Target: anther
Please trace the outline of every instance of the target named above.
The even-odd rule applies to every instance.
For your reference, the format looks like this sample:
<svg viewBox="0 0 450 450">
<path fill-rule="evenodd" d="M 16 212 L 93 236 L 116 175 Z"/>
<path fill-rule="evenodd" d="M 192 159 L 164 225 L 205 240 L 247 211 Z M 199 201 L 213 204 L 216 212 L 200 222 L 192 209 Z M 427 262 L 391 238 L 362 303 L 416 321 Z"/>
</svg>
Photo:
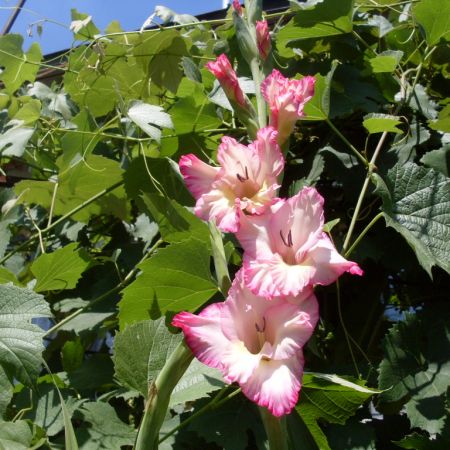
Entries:
<svg viewBox="0 0 450 450">
<path fill-rule="evenodd" d="M 248 180 L 249 179 L 248 170 L 248 169 L 245 165 L 245 177 L 242 176 L 238 173 L 237 172 L 236 176 L 240 182 L 243 182 Z"/>
<path fill-rule="evenodd" d="M 280 230 L 280 236 L 282 240 L 284 245 L 287 247 L 292 247 L 293 245 L 292 234 L 290 229 L 287 236 L 287 242 L 283 235 L 282 230 Z"/>
<path fill-rule="evenodd" d="M 263 319 L 263 326 L 261 329 L 257 323 L 255 323 L 255 327 L 257 332 L 260 333 L 264 332 L 266 327 L 266 320 L 264 316 Z"/>
</svg>

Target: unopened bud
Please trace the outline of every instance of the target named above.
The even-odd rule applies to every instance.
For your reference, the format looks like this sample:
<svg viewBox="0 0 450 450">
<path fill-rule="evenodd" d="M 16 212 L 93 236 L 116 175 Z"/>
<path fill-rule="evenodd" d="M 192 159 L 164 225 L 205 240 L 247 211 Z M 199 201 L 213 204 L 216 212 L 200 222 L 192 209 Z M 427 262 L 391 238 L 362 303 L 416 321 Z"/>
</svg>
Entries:
<svg viewBox="0 0 450 450">
<path fill-rule="evenodd" d="M 259 52 L 260 57 L 264 62 L 266 60 L 270 52 L 271 48 L 271 43 L 268 25 L 267 21 L 256 21 L 256 32 L 257 44 Z"/>
</svg>

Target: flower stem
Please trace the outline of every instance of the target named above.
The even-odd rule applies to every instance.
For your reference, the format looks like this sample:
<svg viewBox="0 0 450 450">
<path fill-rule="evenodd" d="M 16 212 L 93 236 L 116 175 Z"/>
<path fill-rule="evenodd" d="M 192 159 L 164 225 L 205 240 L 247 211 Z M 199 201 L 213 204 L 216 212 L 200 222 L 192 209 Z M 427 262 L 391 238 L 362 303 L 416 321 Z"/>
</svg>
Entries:
<svg viewBox="0 0 450 450">
<path fill-rule="evenodd" d="M 389 132 L 385 131 L 380 138 L 379 142 L 368 165 L 368 170 L 360 193 L 357 202 L 345 240 L 342 249 L 343 252 L 345 252 L 350 242 L 351 237 L 362 206 L 363 201 L 371 179 L 373 173 L 375 169 L 375 163 L 387 136 Z"/>
<path fill-rule="evenodd" d="M 259 409 L 260 413 L 268 439 L 269 445 L 269 450 L 288 450 L 287 437 L 286 423 L 285 418 L 278 418 L 272 415 L 266 408 L 260 407 Z"/>
<path fill-rule="evenodd" d="M 326 122 L 329 126 L 335 133 L 349 148 L 355 155 L 366 167 L 368 166 L 368 162 L 364 157 L 351 143 L 328 118 L 325 118 Z"/>
<path fill-rule="evenodd" d="M 225 252 L 222 238 L 222 234 L 213 221 L 209 221 L 210 236 L 211 244 L 214 263 L 218 285 L 220 290 L 224 297 L 226 297 L 231 284 Z"/>
<path fill-rule="evenodd" d="M 253 58 L 250 65 L 251 71 L 255 86 L 255 93 L 256 97 L 258 114 L 259 128 L 262 128 L 266 126 L 267 122 L 266 105 L 263 97 L 261 91 L 262 73 L 260 67 L 259 62 L 257 58 Z"/>
<path fill-rule="evenodd" d="M 135 446 L 135 450 L 158 450 L 159 432 L 166 416 L 171 394 L 176 385 L 189 366 L 193 358 L 192 353 L 183 340 L 177 347 L 171 355 L 155 380 L 149 387 L 148 399 L 146 405 L 143 418 L 138 433 Z"/>
<path fill-rule="evenodd" d="M 376 215 L 366 227 L 359 235 L 354 242 L 347 252 L 344 255 L 347 259 L 357 246 L 367 233 L 375 224 L 379 219 L 383 217 L 383 212 L 380 212 L 380 213 Z"/>
</svg>

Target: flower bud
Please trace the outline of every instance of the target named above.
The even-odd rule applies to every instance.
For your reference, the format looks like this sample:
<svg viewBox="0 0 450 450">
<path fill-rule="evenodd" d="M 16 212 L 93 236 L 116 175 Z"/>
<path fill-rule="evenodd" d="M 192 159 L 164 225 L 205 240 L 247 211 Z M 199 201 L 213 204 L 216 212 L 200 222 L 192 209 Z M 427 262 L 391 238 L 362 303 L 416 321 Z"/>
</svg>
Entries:
<svg viewBox="0 0 450 450">
<path fill-rule="evenodd" d="M 256 32 L 257 44 L 259 52 L 260 58 L 264 61 L 266 60 L 270 52 L 271 48 L 271 43 L 268 25 L 267 21 L 256 21 Z"/>
<path fill-rule="evenodd" d="M 242 17 L 243 15 L 243 11 L 240 3 L 239 0 L 233 0 L 232 5 L 234 10 L 238 15 Z"/>
</svg>

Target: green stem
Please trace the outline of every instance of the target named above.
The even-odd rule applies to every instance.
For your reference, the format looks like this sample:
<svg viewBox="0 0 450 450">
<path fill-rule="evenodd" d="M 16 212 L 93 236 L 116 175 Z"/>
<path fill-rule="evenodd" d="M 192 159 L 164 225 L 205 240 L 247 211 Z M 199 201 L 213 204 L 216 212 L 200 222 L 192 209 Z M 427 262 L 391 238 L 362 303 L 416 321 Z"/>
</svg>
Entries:
<svg viewBox="0 0 450 450">
<path fill-rule="evenodd" d="M 325 118 L 326 122 L 329 126 L 336 134 L 349 148 L 355 155 L 366 167 L 368 166 L 368 162 L 367 161 L 364 157 L 351 143 L 335 126 L 328 118 Z"/>
<path fill-rule="evenodd" d="M 26 248 L 26 247 L 37 239 L 39 239 L 40 234 L 44 235 L 50 231 L 58 225 L 66 220 L 87 206 L 95 201 L 123 184 L 123 181 L 120 181 L 101 191 L 97 194 L 82 203 L 55 221 L 49 226 L 44 229 L 42 229 L 40 233 L 36 233 L 29 238 L 28 240 L 6 255 L 0 260 L 0 265 L 6 261 L 16 253 Z"/>
<path fill-rule="evenodd" d="M 348 258 L 350 255 L 358 245 L 367 233 L 375 224 L 379 219 L 383 217 L 383 213 L 381 211 L 380 213 L 376 215 L 366 227 L 359 235 L 354 242 L 347 252 L 344 254 L 345 258 Z"/>
<path fill-rule="evenodd" d="M 351 237 L 362 206 L 363 201 L 371 179 L 373 173 L 375 169 L 375 163 L 377 159 L 386 138 L 389 132 L 383 132 L 382 136 L 381 136 L 377 146 L 371 159 L 368 165 L 368 170 L 360 193 L 357 202 L 345 240 L 342 249 L 343 252 L 345 252 L 350 242 Z"/>
<path fill-rule="evenodd" d="M 286 423 L 285 418 L 278 418 L 274 416 L 265 408 L 260 407 L 259 410 L 264 426 L 267 436 L 270 450 L 288 450 Z"/>
<path fill-rule="evenodd" d="M 255 86 L 255 92 L 257 104 L 259 128 L 265 127 L 267 123 L 267 118 L 266 105 L 263 97 L 261 91 L 262 74 L 258 59 L 253 57 L 250 66 Z"/>
<path fill-rule="evenodd" d="M 135 450 L 158 450 L 159 432 L 166 415 L 171 394 L 178 382 L 189 366 L 193 358 L 192 353 L 183 340 L 177 347 L 166 362 L 156 379 L 150 386 L 144 414 L 138 433 L 135 446 Z"/>
<path fill-rule="evenodd" d="M 231 285 L 231 284 L 225 252 L 221 232 L 213 222 L 209 222 L 210 236 L 213 257 L 217 280 L 219 288 L 225 298 Z"/>
</svg>

